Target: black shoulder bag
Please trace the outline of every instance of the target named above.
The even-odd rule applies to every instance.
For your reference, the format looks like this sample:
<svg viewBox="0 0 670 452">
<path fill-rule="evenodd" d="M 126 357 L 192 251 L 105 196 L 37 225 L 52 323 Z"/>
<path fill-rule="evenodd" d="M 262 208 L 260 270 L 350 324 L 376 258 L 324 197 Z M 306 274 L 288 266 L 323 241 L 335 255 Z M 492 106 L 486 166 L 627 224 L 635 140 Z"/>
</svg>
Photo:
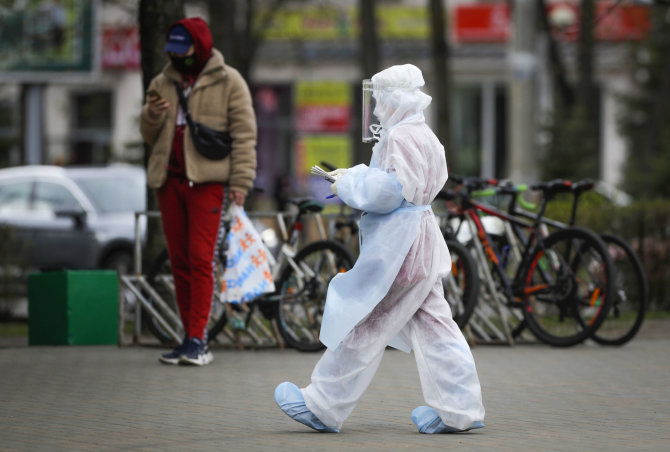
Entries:
<svg viewBox="0 0 670 452">
<path fill-rule="evenodd" d="M 189 111 L 188 104 L 185 98 L 182 90 L 178 83 L 174 83 L 178 94 L 181 107 L 186 119 L 195 148 L 204 157 L 211 160 L 221 160 L 227 157 L 230 153 L 232 149 L 232 137 L 228 131 L 217 131 L 203 124 L 193 120 Z"/>
</svg>

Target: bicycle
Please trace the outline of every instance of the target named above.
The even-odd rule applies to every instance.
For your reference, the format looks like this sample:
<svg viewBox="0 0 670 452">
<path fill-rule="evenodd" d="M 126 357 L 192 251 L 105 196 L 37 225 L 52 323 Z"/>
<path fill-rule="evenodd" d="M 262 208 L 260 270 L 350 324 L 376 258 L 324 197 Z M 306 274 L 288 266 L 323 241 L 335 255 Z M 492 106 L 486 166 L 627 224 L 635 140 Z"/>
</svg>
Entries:
<svg viewBox="0 0 670 452">
<path fill-rule="evenodd" d="M 452 317 L 458 326 L 463 329 L 467 326 L 474 312 L 477 302 L 479 294 L 479 279 L 476 262 L 466 247 L 457 241 L 444 237 L 452 259 L 451 270 L 447 276 L 442 278 L 442 284 L 445 298 L 449 304 L 452 313 Z"/>
<path fill-rule="evenodd" d="M 559 184 L 537 185 L 532 187 L 543 192 L 538 214 L 529 222 L 492 207 L 474 201 L 471 193 L 490 187 L 489 179 L 451 177 L 462 186 L 455 191 L 443 191 L 440 198 L 448 202 L 457 201 L 451 210 L 456 227 L 452 234 L 457 238 L 461 227 L 469 228 L 469 244 L 478 264 L 484 296 L 480 296 L 475 316 L 483 325 L 474 323 L 473 328 L 479 335 L 485 335 L 484 325 L 511 343 L 527 328 L 542 342 L 555 346 L 571 346 L 583 342 L 602 324 L 608 311 L 613 290 L 613 264 L 604 244 L 593 232 L 577 227 L 566 228 L 545 236 L 541 229 L 541 220 L 548 203 L 556 194 L 566 189 Z M 481 213 L 501 219 L 507 239 L 515 243 L 513 250 L 517 254 L 514 268 L 509 266 L 513 260 L 500 249 L 482 223 Z M 519 323 L 512 326 L 515 317 Z M 493 318 L 494 313 L 498 315 L 498 319 Z"/>
<path fill-rule="evenodd" d="M 467 325 L 476 304 L 478 294 L 479 282 L 476 270 L 476 263 L 465 247 L 455 241 L 447 240 L 447 245 L 451 254 L 452 262 L 450 274 L 441 279 L 445 298 L 449 304 L 454 320 L 461 329 Z M 332 231 L 329 236 L 346 246 L 348 250 L 357 249 L 358 245 L 359 217 L 361 212 L 354 210 L 349 213 L 345 213 L 346 204 L 342 203 L 338 217 L 331 223 Z M 333 172 L 337 167 L 325 161 L 320 161 L 321 166 Z"/>
<path fill-rule="evenodd" d="M 297 250 L 303 228 L 303 217 L 310 213 L 318 215 L 323 209 L 323 204 L 310 199 L 296 199 L 289 202 L 297 207 L 297 212 L 292 216 L 288 229 L 282 211 L 276 214 L 283 242 L 271 268 L 276 290 L 243 304 L 222 303 L 220 290 L 216 290 L 208 325 L 208 341 L 214 341 L 227 325 L 234 333 L 245 332 L 251 335 L 255 342 L 272 333 L 268 322 L 272 323 L 285 343 L 301 351 L 317 351 L 324 347 L 318 339 L 328 283 L 338 273 L 346 271 L 353 266 L 354 259 L 340 243 L 323 239 L 312 242 Z M 152 296 L 161 296 L 173 312 L 167 315 L 179 333 L 183 334 L 177 311 L 167 250 L 157 257 L 147 275 L 147 280 L 155 292 Z M 172 343 L 174 339 L 153 316 L 145 316 L 148 328 L 162 343 Z M 217 288 L 225 267 L 225 254 L 219 251 L 217 262 Z M 229 220 L 224 219 L 224 225 L 229 232 Z M 262 319 L 256 314 L 261 311 Z M 228 232 L 223 236 L 228 238 Z M 221 249 L 225 249 L 225 242 Z"/>
<path fill-rule="evenodd" d="M 341 243 L 351 251 L 353 255 L 357 255 L 359 251 L 359 225 L 361 212 L 348 206 L 340 200 L 339 205 L 339 211 L 335 219 L 329 222 L 329 232 L 327 236 L 340 243 Z M 323 159 L 320 163 L 326 170 L 333 171 L 338 168 Z"/>
<path fill-rule="evenodd" d="M 591 338 L 596 342 L 602 345 L 623 345 L 632 339 L 640 329 L 644 319 L 648 302 L 648 292 L 645 272 L 638 256 L 629 244 L 618 236 L 604 233 L 599 235 L 606 245 L 615 267 L 615 289 L 611 307 L 608 315 L 603 323 L 594 333 Z M 542 219 L 544 224 L 559 229 L 576 225 L 578 203 L 582 194 L 594 188 L 593 181 L 587 179 L 571 184 L 572 202 L 570 216 L 566 224 L 546 217 Z M 515 209 L 510 213 L 528 218 L 533 215 L 523 209 Z M 525 187 L 517 189 L 520 194 Z"/>
</svg>

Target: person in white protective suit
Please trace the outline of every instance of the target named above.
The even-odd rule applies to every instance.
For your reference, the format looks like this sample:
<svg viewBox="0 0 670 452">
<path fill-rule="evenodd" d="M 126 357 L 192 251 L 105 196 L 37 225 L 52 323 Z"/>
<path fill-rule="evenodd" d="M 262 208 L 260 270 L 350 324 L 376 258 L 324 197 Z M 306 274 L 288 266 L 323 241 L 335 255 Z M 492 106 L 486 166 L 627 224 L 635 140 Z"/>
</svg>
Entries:
<svg viewBox="0 0 670 452">
<path fill-rule="evenodd" d="M 410 416 L 421 433 L 441 433 L 458 432 L 483 427 L 484 411 L 479 380 L 469 346 L 455 322 L 443 292 L 441 280 L 451 269 L 451 256 L 429 205 L 448 179 L 444 148 L 425 121 L 423 112 L 432 99 L 420 90 L 424 83 L 421 71 L 413 65 L 405 64 L 385 69 L 364 82 L 364 141 L 377 139 L 369 167 L 363 164 L 347 169 L 339 169 L 329 173 L 336 179 L 331 188 L 348 206 L 364 211 L 360 222 L 361 242 L 360 256 L 351 270 L 336 276 L 329 285 L 320 336 L 327 349 L 313 370 L 310 385 L 301 389 L 287 381 L 275 388 L 275 400 L 282 410 L 292 418 L 321 432 L 338 432 L 373 378 L 387 344 L 405 351 L 414 351 L 424 398 L 428 406 L 417 407 Z M 380 123 L 373 124 L 367 112 L 372 112 Z"/>
</svg>

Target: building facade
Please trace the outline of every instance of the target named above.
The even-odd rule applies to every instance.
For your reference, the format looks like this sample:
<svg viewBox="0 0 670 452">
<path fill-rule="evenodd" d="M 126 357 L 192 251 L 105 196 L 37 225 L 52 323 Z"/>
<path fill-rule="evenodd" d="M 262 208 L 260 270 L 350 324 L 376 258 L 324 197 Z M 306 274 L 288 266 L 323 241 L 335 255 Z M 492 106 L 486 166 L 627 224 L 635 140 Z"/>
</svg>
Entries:
<svg viewBox="0 0 670 452">
<path fill-rule="evenodd" d="M 340 167 L 368 161 L 369 153 L 360 146 L 360 82 L 373 74 L 362 74 L 359 53 L 357 0 L 344 0 L 325 2 L 287 2 L 267 28 L 249 77 L 259 122 L 259 174 L 257 184 L 274 194 L 290 180 L 308 184 L 307 168 L 323 160 Z M 144 151 L 138 129 L 138 119 L 143 97 L 140 69 L 139 35 L 132 1 L 118 2 L 92 1 L 91 69 L 80 75 L 56 70 L 31 78 L 10 69 L 0 74 L 0 165 L 6 166 L 30 163 L 93 164 L 115 161 L 141 162 Z M 451 172 L 501 178 L 515 176 L 514 163 L 520 158 L 531 166 L 521 174 L 530 178 L 538 163 L 537 150 L 543 138 L 542 121 L 552 108 L 552 74 L 549 69 L 546 38 L 539 33 L 527 52 L 516 52 L 513 41 L 523 23 L 511 13 L 507 1 L 482 2 L 451 0 L 443 2 L 449 25 L 450 61 L 452 89 L 450 98 L 451 132 L 446 148 Z M 600 179 L 614 186 L 620 184 L 625 158 L 625 144 L 616 127 L 616 118 L 622 111 L 616 96 L 632 90 L 630 68 L 631 44 L 646 32 L 643 9 L 600 2 L 598 7 L 596 79 L 600 90 Z M 379 35 L 381 67 L 412 62 L 423 70 L 429 95 L 439 81 L 434 78 L 427 1 L 377 1 L 376 19 Z M 556 37 L 569 73 L 575 76 L 575 30 L 578 25 L 576 2 L 562 1 L 551 4 L 550 18 L 555 26 Z M 516 102 L 523 102 L 534 113 L 523 129 L 533 145 L 520 156 L 510 130 Z M 206 2 L 190 2 L 186 14 L 207 16 Z M 514 82 L 533 94 L 521 99 L 512 96 Z M 51 0 L 36 0 L 33 12 L 53 6 Z M 434 105 L 427 112 L 428 123 L 435 123 Z M 36 49 L 51 56 L 55 50 Z M 72 22 L 77 11 L 69 11 Z M 67 5 L 82 5 L 76 0 Z"/>
</svg>

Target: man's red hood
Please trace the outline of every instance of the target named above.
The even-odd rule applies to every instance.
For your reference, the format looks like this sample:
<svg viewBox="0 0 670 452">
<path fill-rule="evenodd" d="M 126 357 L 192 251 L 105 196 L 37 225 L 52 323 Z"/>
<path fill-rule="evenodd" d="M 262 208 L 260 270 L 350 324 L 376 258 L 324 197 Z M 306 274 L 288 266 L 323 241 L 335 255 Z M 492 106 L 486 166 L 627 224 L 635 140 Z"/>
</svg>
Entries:
<svg viewBox="0 0 670 452">
<path fill-rule="evenodd" d="M 169 36 L 170 29 L 177 25 L 182 25 L 189 33 L 193 40 L 196 57 L 196 62 L 193 70 L 193 74 L 199 74 L 211 55 L 213 43 L 212 35 L 207 23 L 200 17 L 182 19 L 172 24 L 168 29 L 166 36 Z"/>
</svg>

